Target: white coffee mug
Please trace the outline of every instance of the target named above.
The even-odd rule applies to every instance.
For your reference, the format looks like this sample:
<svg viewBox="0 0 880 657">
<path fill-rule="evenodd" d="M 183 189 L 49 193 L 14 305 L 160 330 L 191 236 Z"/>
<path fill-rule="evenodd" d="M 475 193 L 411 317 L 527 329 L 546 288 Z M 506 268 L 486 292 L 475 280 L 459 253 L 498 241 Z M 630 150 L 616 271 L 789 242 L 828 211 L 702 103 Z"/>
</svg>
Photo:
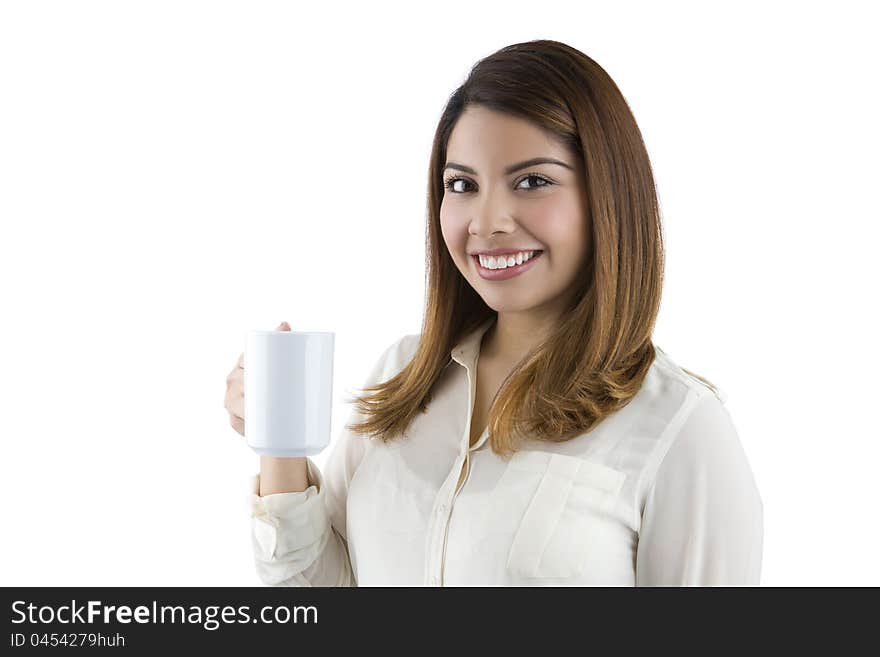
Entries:
<svg viewBox="0 0 880 657">
<path fill-rule="evenodd" d="M 244 358 L 244 416 L 246 442 L 257 454 L 278 457 L 299 457 L 317 454 L 329 444 L 332 406 L 332 389 L 334 338 L 334 332 L 264 331 L 247 331 Z"/>
</svg>

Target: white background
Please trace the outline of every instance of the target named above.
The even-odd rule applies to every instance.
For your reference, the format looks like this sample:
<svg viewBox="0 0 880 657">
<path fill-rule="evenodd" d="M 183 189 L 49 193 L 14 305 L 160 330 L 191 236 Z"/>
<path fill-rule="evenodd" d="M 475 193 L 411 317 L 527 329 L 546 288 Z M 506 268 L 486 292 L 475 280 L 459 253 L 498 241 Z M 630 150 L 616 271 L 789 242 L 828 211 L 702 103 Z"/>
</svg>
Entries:
<svg viewBox="0 0 880 657">
<path fill-rule="evenodd" d="M 424 228 L 429 147 L 443 104 L 478 59 L 510 43 L 539 38 L 562 40 L 594 58 L 619 84 L 643 131 L 659 187 L 668 257 L 664 297 L 655 339 L 674 359 L 722 387 L 765 502 L 764 585 L 879 585 L 877 377 L 878 123 L 876 36 L 864 2 L 788 3 L 476 2 L 410 3 L 150 2 L 4 2 L 0 7 L 0 275 L 2 282 L 2 551 L 0 585 L 256 585 L 245 493 L 260 460 L 230 426 L 223 404 L 226 375 L 237 361 L 247 329 L 272 329 L 285 319 L 297 330 L 336 331 L 333 433 L 338 434 L 350 408 L 344 403 L 386 346 L 404 334 L 419 332 L 424 301 Z"/>
</svg>

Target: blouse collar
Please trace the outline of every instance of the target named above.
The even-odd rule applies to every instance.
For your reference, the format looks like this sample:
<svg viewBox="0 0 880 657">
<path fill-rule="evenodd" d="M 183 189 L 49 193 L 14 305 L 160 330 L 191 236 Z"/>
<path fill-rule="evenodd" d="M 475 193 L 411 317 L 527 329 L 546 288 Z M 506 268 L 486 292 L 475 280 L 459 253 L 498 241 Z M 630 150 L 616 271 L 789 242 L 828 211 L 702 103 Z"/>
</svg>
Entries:
<svg viewBox="0 0 880 657">
<path fill-rule="evenodd" d="M 468 369 L 472 369 L 476 358 L 479 353 L 482 337 L 495 320 L 498 315 L 492 315 L 474 329 L 460 340 L 451 351 L 451 358 Z"/>
</svg>

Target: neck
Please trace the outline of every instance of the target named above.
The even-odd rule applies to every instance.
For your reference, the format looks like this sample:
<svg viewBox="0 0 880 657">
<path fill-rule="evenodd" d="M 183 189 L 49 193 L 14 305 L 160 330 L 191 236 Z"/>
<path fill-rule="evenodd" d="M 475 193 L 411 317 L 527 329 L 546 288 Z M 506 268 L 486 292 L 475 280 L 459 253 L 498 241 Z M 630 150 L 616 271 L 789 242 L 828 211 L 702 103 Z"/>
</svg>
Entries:
<svg viewBox="0 0 880 657">
<path fill-rule="evenodd" d="M 545 339 L 556 326 L 566 307 L 568 298 L 576 291 L 577 281 L 574 281 L 566 292 L 538 306 L 521 311 L 497 312 L 496 321 L 490 326 L 482 337 L 480 354 L 487 358 L 502 363 L 515 364 L 522 360 L 529 351 Z"/>
<path fill-rule="evenodd" d="M 481 357 L 497 361 L 515 363 L 522 359 L 529 351 L 547 337 L 557 321 L 556 317 L 552 315 L 543 315 L 539 316 L 532 312 L 499 312 L 496 320 L 487 330 L 483 337 L 481 345 Z"/>
</svg>

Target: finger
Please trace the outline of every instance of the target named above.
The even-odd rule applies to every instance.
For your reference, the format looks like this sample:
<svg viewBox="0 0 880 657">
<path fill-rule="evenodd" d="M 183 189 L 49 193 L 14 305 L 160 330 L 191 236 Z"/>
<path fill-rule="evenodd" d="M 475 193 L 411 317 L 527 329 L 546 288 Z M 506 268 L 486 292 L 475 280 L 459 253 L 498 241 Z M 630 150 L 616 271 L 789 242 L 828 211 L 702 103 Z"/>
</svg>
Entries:
<svg viewBox="0 0 880 657">
<path fill-rule="evenodd" d="M 243 368 L 244 366 L 244 353 L 242 353 L 238 361 L 237 366 L 239 368 Z"/>
<path fill-rule="evenodd" d="M 231 414 L 243 420 L 245 416 L 244 409 L 244 397 L 241 393 L 237 395 L 234 395 L 230 400 L 229 410 Z"/>
<path fill-rule="evenodd" d="M 233 428 L 238 432 L 243 435 L 245 430 L 244 427 L 244 422 L 242 419 L 235 416 L 230 416 L 230 423 Z"/>
<path fill-rule="evenodd" d="M 280 324 L 276 330 L 285 331 L 289 331 L 292 329 L 291 328 L 288 322 L 285 321 Z"/>
<path fill-rule="evenodd" d="M 241 388 L 234 386 L 228 386 L 224 399 L 224 407 L 228 412 L 231 415 L 244 419 L 244 396 L 243 391 Z"/>
</svg>

